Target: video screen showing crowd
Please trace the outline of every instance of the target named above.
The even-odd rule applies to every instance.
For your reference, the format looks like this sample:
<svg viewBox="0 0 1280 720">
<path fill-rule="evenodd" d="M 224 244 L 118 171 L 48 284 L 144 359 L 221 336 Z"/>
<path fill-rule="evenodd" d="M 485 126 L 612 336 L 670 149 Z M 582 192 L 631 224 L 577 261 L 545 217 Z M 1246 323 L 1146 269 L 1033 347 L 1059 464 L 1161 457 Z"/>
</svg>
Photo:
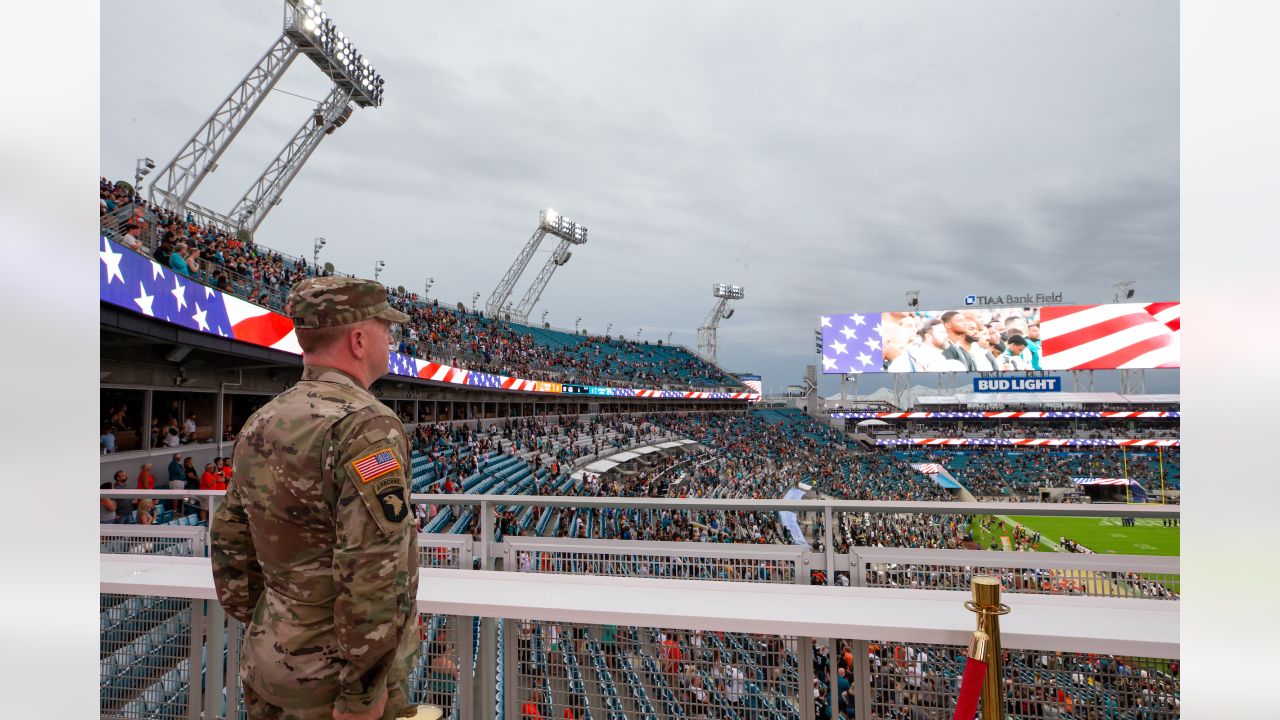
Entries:
<svg viewBox="0 0 1280 720">
<path fill-rule="evenodd" d="M 1004 372 L 1041 370 L 1041 338 L 1038 308 L 1005 309 L 982 309 L 911 313 L 905 312 L 883 313 L 887 324 L 883 341 L 884 351 L 882 366 L 885 372 Z"/>
<path fill-rule="evenodd" d="M 874 373 L 926 373 L 949 372 L 989 373 L 1066 370 L 1178 368 L 1180 364 L 1180 302 L 1013 307 L 970 307 L 940 311 L 926 310 L 821 315 L 819 319 L 823 372 L 829 374 Z"/>
</svg>

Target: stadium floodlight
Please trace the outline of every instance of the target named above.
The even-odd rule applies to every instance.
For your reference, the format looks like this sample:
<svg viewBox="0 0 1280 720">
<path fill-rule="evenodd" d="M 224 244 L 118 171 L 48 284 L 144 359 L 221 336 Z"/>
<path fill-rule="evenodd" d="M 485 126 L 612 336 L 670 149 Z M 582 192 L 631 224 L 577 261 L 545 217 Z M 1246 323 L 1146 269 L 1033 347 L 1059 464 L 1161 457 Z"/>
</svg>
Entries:
<svg viewBox="0 0 1280 720">
<path fill-rule="evenodd" d="M 1116 283 L 1113 287 L 1115 291 L 1114 302 L 1121 303 L 1132 299 L 1135 293 L 1134 286 L 1136 281 L 1128 280 Z"/>
<path fill-rule="evenodd" d="M 479 291 L 473 293 L 471 305 L 472 312 L 475 313 L 477 312 L 477 304 L 481 294 Z"/>
<path fill-rule="evenodd" d="M 636 341 L 639 341 L 643 332 L 643 328 L 639 328 L 636 333 L 635 338 Z"/>
<path fill-rule="evenodd" d="M 433 277 L 427 277 L 424 288 L 424 301 L 428 296 L 431 288 L 435 282 Z"/>
<path fill-rule="evenodd" d="M 151 172 L 155 167 L 154 161 L 148 157 L 138 158 L 135 170 L 135 180 L 134 189 L 135 193 L 139 193 L 143 178 Z"/>
<path fill-rule="evenodd" d="M 698 329 L 698 345 L 699 351 L 704 357 L 714 364 L 716 360 L 718 351 L 717 344 L 717 334 L 718 326 L 721 320 L 730 318 L 735 311 L 727 306 L 731 301 L 743 299 L 745 295 L 743 286 L 717 283 L 713 285 L 713 296 L 718 299 L 711 311 L 702 325 Z"/>
<path fill-rule="evenodd" d="M 319 275 L 319 271 L 318 256 L 321 249 L 327 242 L 325 238 L 321 237 L 317 237 L 315 240 L 313 250 L 313 266 L 316 270 L 317 275 Z"/>
<path fill-rule="evenodd" d="M 587 240 L 587 228 L 565 217 L 553 209 L 546 209 L 540 212 L 540 227 L 549 233 L 575 244 L 584 244 Z"/>
<path fill-rule="evenodd" d="M 375 265 L 375 269 L 374 278 L 375 282 L 378 281 L 381 272 L 385 267 L 386 263 L 382 260 L 378 260 Z"/>
<path fill-rule="evenodd" d="M 349 37 L 336 26 L 315 0 L 286 0 L 284 32 L 297 46 L 300 51 L 307 56 L 339 87 L 350 91 L 352 100 L 361 107 L 381 106 L 384 87 L 383 78 L 372 66 L 368 59 L 354 45 Z"/>
<path fill-rule="evenodd" d="M 669 332 L 668 335 L 667 340 L 667 344 L 670 345 L 672 340 L 673 334 L 673 332 Z"/>
<path fill-rule="evenodd" d="M 583 318 L 579 317 L 575 320 L 575 324 L 574 328 L 575 334 L 578 334 L 579 332 L 582 319 Z"/>
<path fill-rule="evenodd" d="M 725 284 L 715 284 L 713 287 L 713 296 L 719 298 L 732 300 L 737 299 L 742 299 L 744 296 L 744 288 L 741 286 Z"/>
<path fill-rule="evenodd" d="M 517 256 L 489 297 L 485 307 L 490 313 L 498 314 L 506 307 L 516 322 L 527 322 L 533 309 L 557 268 L 566 264 L 572 256 L 570 246 L 586 244 L 588 236 L 587 228 L 552 209 L 543 209 L 539 214 L 538 226 Z M 555 235 L 560 241 L 519 302 L 513 306 L 508 301 L 517 283 L 546 235 Z"/>
<path fill-rule="evenodd" d="M 918 308 L 919 304 L 919 298 L 920 290 L 908 290 L 906 293 L 907 307 L 912 308 Z"/>
<path fill-rule="evenodd" d="M 607 325 L 606 331 L 605 335 L 608 336 L 614 323 L 610 321 Z"/>
</svg>

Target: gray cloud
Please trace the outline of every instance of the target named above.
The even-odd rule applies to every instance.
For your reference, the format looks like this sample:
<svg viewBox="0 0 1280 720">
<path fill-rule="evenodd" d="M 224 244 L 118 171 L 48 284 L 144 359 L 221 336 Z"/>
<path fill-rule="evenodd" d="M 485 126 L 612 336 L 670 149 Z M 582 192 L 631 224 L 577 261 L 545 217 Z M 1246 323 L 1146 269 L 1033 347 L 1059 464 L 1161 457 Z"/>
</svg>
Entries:
<svg viewBox="0 0 1280 720">
<path fill-rule="evenodd" d="M 820 312 L 898 308 L 905 290 L 919 288 L 923 305 L 950 306 L 968 292 L 1054 288 L 1081 302 L 1109 301 L 1112 281 L 1134 278 L 1144 300 L 1178 297 L 1178 10 L 1163 1 L 1113 4 L 987 2 L 914 4 L 662 3 L 604 7 L 593 3 L 493 4 L 331 2 L 325 6 L 387 78 L 387 104 L 361 111 L 322 145 L 259 232 L 262 243 L 309 256 L 313 236 L 327 236 L 326 260 L 370 275 L 375 258 L 389 261 L 384 279 L 416 289 L 429 274 L 438 280 L 433 293 L 450 302 L 489 292 L 534 227 L 539 208 L 552 206 L 591 227 L 591 239 L 555 277 L 540 305 L 557 326 L 615 327 L 688 344 L 711 304 L 710 284 L 723 281 L 745 284 L 748 297 L 721 330 L 721 358 L 729 369 L 761 371 L 769 388 L 794 382 L 813 359 L 811 333 Z M 244 1 L 195 6 L 154 1 L 114 4 L 102 18 L 102 173 L 130 178 L 136 156 L 168 159 L 270 43 L 279 25 L 279 7 Z M 276 92 L 196 195 L 199 202 L 229 208 L 311 109 L 310 102 Z M 318 100 L 328 87 L 302 57 L 280 87 Z"/>
</svg>

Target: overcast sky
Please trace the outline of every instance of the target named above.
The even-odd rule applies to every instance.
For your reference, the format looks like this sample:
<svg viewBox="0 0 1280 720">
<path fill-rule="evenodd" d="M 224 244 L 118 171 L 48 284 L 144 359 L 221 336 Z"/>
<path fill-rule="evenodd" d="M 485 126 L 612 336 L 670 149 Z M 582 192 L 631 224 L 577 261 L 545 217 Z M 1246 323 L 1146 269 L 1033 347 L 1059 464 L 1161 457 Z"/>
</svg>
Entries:
<svg viewBox="0 0 1280 720">
<path fill-rule="evenodd" d="M 451 303 L 489 294 L 536 226 L 539 208 L 553 207 L 590 228 L 590 239 L 554 277 L 534 313 L 561 327 L 605 328 L 694 346 L 716 281 L 745 285 L 747 297 L 720 330 L 720 360 L 731 371 L 761 373 L 769 390 L 797 382 L 814 358 L 812 332 L 821 313 L 902 309 L 904 291 L 919 288 L 922 308 L 958 306 L 966 294 L 1058 290 L 1077 303 L 1111 301 L 1113 282 L 1135 279 L 1138 301 L 1178 299 L 1179 171 L 1178 4 L 1169 2 L 839 2 L 462 3 L 332 0 L 323 6 L 387 80 L 384 106 L 360 110 L 321 145 L 260 229 L 259 243 L 309 258 L 315 236 L 329 239 L 320 260 L 371 278 L 376 259 L 387 260 L 382 281 L 420 291 L 427 276 L 436 278 L 431 294 Z M 241 0 L 206 4 L 132 0 L 102 6 L 102 174 L 131 180 L 138 156 L 167 162 L 280 34 L 283 3 Z M 328 91 L 328 82 L 305 57 L 299 58 L 192 199 L 228 211 Z M 1149 392 L 1177 391 L 1176 371 L 1148 373 Z M 536 256 L 515 300 L 547 255 Z"/>
</svg>

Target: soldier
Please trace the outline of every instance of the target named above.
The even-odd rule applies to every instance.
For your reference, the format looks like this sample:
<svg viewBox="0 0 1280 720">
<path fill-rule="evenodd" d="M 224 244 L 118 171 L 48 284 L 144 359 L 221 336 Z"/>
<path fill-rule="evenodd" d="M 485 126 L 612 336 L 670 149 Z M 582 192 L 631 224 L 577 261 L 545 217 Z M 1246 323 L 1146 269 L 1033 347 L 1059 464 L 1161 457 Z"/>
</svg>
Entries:
<svg viewBox="0 0 1280 720">
<path fill-rule="evenodd" d="M 390 719 L 409 704 L 407 682 L 420 645 L 416 604 L 418 569 L 416 529 L 409 503 L 409 451 L 403 425 L 393 412 L 367 391 L 388 369 L 391 324 L 409 319 L 389 305 L 386 290 L 376 282 L 328 276 L 303 280 L 291 289 L 289 307 L 304 361 L 302 379 L 251 416 L 238 437 L 233 458 L 238 472 L 212 522 L 212 563 L 218 597 L 227 614 L 247 625 L 240 659 L 245 705 L 251 720 L 363 720 Z"/>
</svg>

